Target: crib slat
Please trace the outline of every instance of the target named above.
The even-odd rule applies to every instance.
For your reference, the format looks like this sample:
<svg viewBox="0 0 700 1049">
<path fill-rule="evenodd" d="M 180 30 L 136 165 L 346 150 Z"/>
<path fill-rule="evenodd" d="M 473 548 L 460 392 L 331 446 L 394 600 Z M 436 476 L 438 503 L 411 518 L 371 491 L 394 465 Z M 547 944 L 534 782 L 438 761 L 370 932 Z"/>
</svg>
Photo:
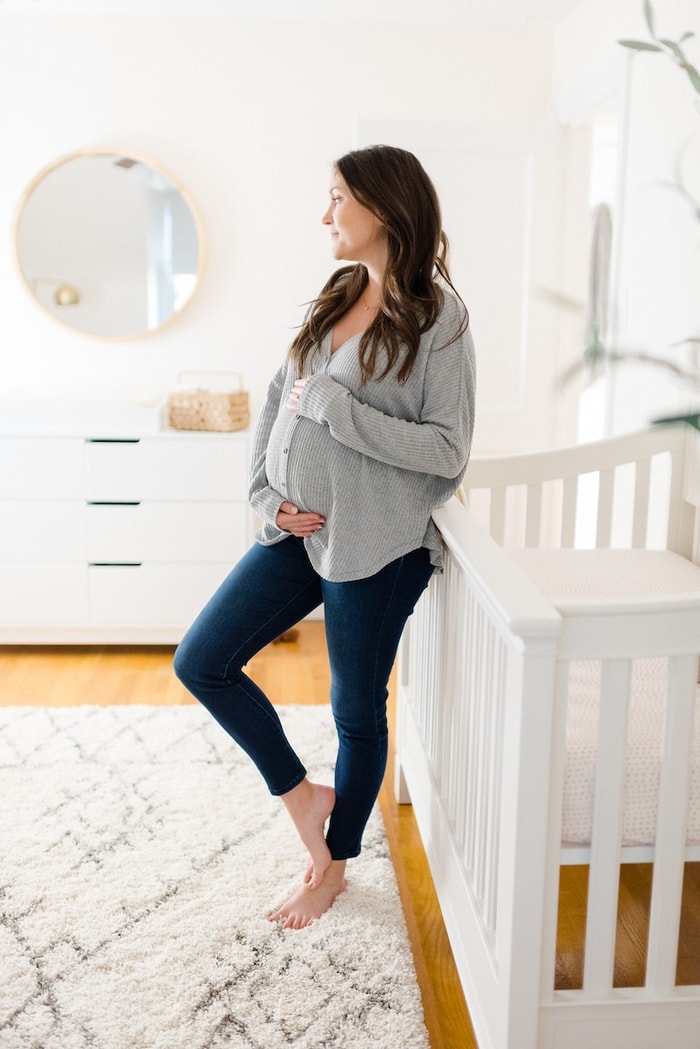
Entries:
<svg viewBox="0 0 700 1049">
<path fill-rule="evenodd" d="M 697 503 L 693 507 L 684 499 L 686 482 L 685 467 L 686 458 L 678 455 L 671 455 L 671 472 L 668 503 L 669 511 L 666 547 L 692 559 L 695 548 L 694 538 L 697 534 Z M 694 439 L 690 431 L 686 434 L 686 441 L 690 442 Z M 697 457 L 687 452 L 691 462 L 697 463 Z"/>
<path fill-rule="evenodd" d="M 614 493 L 615 468 L 601 470 L 599 474 L 598 495 L 598 507 L 596 537 L 596 548 L 609 548 L 611 542 Z"/>
<path fill-rule="evenodd" d="M 563 816 L 566 761 L 566 736 L 570 664 L 564 661 L 558 661 L 555 670 L 550 773 L 549 827 L 561 829 Z M 543 1000 L 550 999 L 554 992 L 556 959 L 561 854 L 560 835 L 551 833 L 548 837 L 543 924 L 541 983 Z"/>
<path fill-rule="evenodd" d="M 697 671 L 697 656 L 689 655 L 672 659 L 670 667 L 663 758 L 660 786 L 656 841 L 656 860 L 654 867 L 646 981 L 648 987 L 662 993 L 670 993 L 675 983 L 683 877 Z"/>
<path fill-rule="evenodd" d="M 589 877 L 583 990 L 593 996 L 607 993 L 612 988 L 617 916 L 621 837 L 624 790 L 625 749 L 629 700 L 630 664 L 628 660 L 610 660 L 603 663 L 601 682 L 598 747 L 596 769 L 591 858 Z"/>
<path fill-rule="evenodd" d="M 526 527 L 525 544 L 527 548 L 538 548 L 540 543 L 542 512 L 542 500 L 543 490 L 541 484 L 532 483 L 527 485 Z"/>
<path fill-rule="evenodd" d="M 632 537 L 632 549 L 642 549 L 646 547 L 650 492 L 651 460 L 647 459 L 635 462 L 635 486 L 633 506 Z"/>
<path fill-rule="evenodd" d="M 469 828 L 468 785 L 469 779 L 469 770 L 466 764 L 470 755 L 471 739 L 472 700 L 476 690 L 477 656 L 476 641 L 477 627 L 481 611 L 473 593 L 468 591 L 465 618 L 466 640 L 464 658 L 465 678 L 460 699 L 461 742 L 458 797 L 459 842 L 466 856 Z"/>
<path fill-rule="evenodd" d="M 492 690 L 493 660 L 493 637 L 490 629 L 485 629 L 483 636 L 483 649 L 481 657 L 483 670 L 482 685 L 478 699 L 478 718 L 476 722 L 477 735 L 475 743 L 477 777 L 475 787 L 474 830 L 474 861 L 473 866 L 474 886 L 477 897 L 483 904 L 485 844 L 486 826 L 484 815 L 485 795 L 488 776 L 488 770 L 486 746 L 488 717 L 488 705 L 485 700 Z"/>
<path fill-rule="evenodd" d="M 467 752 L 465 761 L 466 775 L 465 844 L 465 866 L 472 877 L 474 871 L 476 847 L 476 802 L 479 780 L 478 753 L 478 743 L 480 731 L 479 720 L 481 684 L 484 671 L 482 664 L 483 652 L 483 614 L 480 608 L 473 627 L 472 653 L 472 683 L 470 689 L 470 699 L 468 715 Z"/>
<path fill-rule="evenodd" d="M 503 769 L 502 739 L 503 713 L 506 664 L 506 654 L 500 640 L 495 653 L 494 682 L 495 687 L 490 709 L 488 769 L 488 790 L 486 820 L 486 829 L 487 833 L 484 869 L 484 910 L 487 928 L 495 929 L 497 918 L 497 901 L 501 792 Z"/>
<path fill-rule="evenodd" d="M 455 713 L 454 736 L 452 741 L 450 778 L 452 802 L 451 809 L 456 840 L 459 848 L 463 851 L 464 847 L 465 793 L 465 780 L 463 764 L 464 756 L 467 752 L 467 707 L 469 692 L 467 685 L 469 678 L 469 638 L 468 625 L 471 621 L 470 611 L 472 603 L 472 595 L 465 592 L 465 588 L 459 589 L 461 581 L 452 560 L 448 558 L 446 562 L 446 570 L 450 569 L 450 586 L 455 590 L 456 619 L 458 624 L 455 678 Z"/>
<path fill-rule="evenodd" d="M 443 700 L 436 728 L 436 776 L 449 814 L 451 799 L 449 779 L 450 765 L 450 750 L 454 712 L 454 701 L 455 693 L 452 676 L 455 661 L 448 658 L 448 652 L 455 644 L 454 631 L 456 623 L 451 600 L 451 590 L 448 584 L 441 588 L 440 615 L 442 626 L 439 649 L 437 655 L 437 674 L 436 687 Z"/>
<path fill-rule="evenodd" d="M 492 537 L 499 545 L 503 546 L 505 541 L 506 500 L 507 488 L 495 488 L 491 490 L 489 525 L 489 532 Z"/>
<path fill-rule="evenodd" d="M 578 475 L 563 478 L 562 493 L 562 514 L 560 543 L 562 547 L 569 548 L 574 547 L 578 498 Z"/>
</svg>

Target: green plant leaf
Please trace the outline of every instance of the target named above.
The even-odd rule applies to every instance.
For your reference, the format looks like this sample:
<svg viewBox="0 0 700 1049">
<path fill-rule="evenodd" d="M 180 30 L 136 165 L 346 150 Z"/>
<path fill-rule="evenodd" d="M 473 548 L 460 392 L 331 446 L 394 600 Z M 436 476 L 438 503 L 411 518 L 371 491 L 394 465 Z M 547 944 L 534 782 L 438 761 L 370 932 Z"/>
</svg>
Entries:
<svg viewBox="0 0 700 1049">
<path fill-rule="evenodd" d="M 694 336 L 692 337 L 687 337 L 679 341 L 670 344 L 671 348 L 675 348 L 689 344 L 698 344 L 700 347 L 700 336 L 696 337 Z"/>
<path fill-rule="evenodd" d="M 670 424 L 679 422 L 683 422 L 688 424 L 694 428 L 700 430 L 700 413 L 692 413 L 688 414 L 658 418 L 651 420 L 653 425 L 659 425 Z"/>
<path fill-rule="evenodd" d="M 650 0 L 644 0 L 644 14 L 651 36 L 655 38 L 656 36 L 654 28 L 654 14 L 652 5 Z"/>
<path fill-rule="evenodd" d="M 618 42 L 621 46 L 640 51 L 662 52 L 663 48 L 657 45 L 635 40 L 620 39 Z"/>
<path fill-rule="evenodd" d="M 679 45 L 673 41 L 668 39 L 660 38 L 660 43 L 662 44 L 672 52 L 681 63 L 685 62 L 685 57 Z"/>
<path fill-rule="evenodd" d="M 699 94 L 700 92 L 700 74 L 696 68 L 689 64 L 685 64 L 683 67 L 687 73 L 692 85 Z"/>
<path fill-rule="evenodd" d="M 691 31 L 686 31 L 681 37 L 679 42 L 682 43 L 687 40 L 694 37 L 695 33 Z"/>
</svg>

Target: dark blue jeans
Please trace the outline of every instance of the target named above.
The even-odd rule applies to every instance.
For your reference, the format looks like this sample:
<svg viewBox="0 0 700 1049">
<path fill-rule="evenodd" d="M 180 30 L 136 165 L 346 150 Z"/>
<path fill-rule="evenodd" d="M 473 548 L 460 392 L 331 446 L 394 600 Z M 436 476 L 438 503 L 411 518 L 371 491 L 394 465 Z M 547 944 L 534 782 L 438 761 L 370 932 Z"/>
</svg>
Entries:
<svg viewBox="0 0 700 1049">
<path fill-rule="evenodd" d="M 254 545 L 225 580 L 187 632 L 175 654 L 174 670 L 182 682 L 254 761 L 272 794 L 284 794 L 302 781 L 307 772 L 286 737 L 271 701 L 241 669 L 253 655 L 323 602 L 331 676 L 331 703 L 339 744 L 335 773 L 336 803 L 329 824 L 327 841 L 333 860 L 358 856 L 363 832 L 381 785 L 386 765 L 388 736 L 386 713 L 387 684 L 405 622 L 432 574 L 428 551 L 420 548 L 388 564 L 374 576 L 350 582 L 333 583 L 321 578 L 311 566 L 302 540 L 292 536 L 272 546 Z"/>
</svg>

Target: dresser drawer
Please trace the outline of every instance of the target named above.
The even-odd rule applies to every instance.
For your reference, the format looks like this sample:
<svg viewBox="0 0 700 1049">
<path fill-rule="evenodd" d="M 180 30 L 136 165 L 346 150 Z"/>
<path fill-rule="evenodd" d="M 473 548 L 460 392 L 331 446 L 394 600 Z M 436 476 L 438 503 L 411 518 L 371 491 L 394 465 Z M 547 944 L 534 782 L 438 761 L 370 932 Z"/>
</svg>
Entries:
<svg viewBox="0 0 700 1049">
<path fill-rule="evenodd" d="M 123 439 L 97 438 L 83 432 L 64 436 L 23 432 L 0 437 L 0 625 L 6 643 L 142 643 L 177 640 L 250 544 L 251 521 L 247 501 L 249 442 L 247 433 L 219 434 L 161 431 Z"/>
<path fill-rule="evenodd" d="M 89 440 L 86 444 L 86 493 L 88 501 L 195 500 L 225 500 L 246 493 L 248 469 L 248 444 L 246 439 L 211 438 L 205 435 L 193 435 L 185 439 L 176 437 L 124 440 Z"/>
<path fill-rule="evenodd" d="M 0 497 L 4 499 L 58 499 L 67 500 L 84 497 L 85 475 L 85 445 L 82 438 L 65 438 L 1 437 L 0 442 Z"/>
<path fill-rule="evenodd" d="M 85 560 L 85 506 L 83 502 L 19 500 L 14 502 L 0 500 L 0 561 L 8 559 L 14 561 L 35 560 L 39 562 Z"/>
<path fill-rule="evenodd" d="M 0 563 L 0 623 L 6 626 L 30 626 L 34 627 L 79 625 L 87 622 L 88 612 L 86 569 L 84 563 L 43 564 L 33 563 Z"/>
<path fill-rule="evenodd" d="M 93 624 L 114 626 L 151 625 L 187 627 L 208 600 L 231 569 L 231 564 L 194 565 L 169 564 L 90 566 L 88 571 L 89 587 L 90 619 Z"/>
<path fill-rule="evenodd" d="M 151 502 L 125 505 L 87 505 L 87 561 L 93 562 L 225 562 L 232 564 L 242 556 L 248 545 L 247 527 L 248 511 L 245 503 L 205 502 L 201 503 Z"/>
</svg>

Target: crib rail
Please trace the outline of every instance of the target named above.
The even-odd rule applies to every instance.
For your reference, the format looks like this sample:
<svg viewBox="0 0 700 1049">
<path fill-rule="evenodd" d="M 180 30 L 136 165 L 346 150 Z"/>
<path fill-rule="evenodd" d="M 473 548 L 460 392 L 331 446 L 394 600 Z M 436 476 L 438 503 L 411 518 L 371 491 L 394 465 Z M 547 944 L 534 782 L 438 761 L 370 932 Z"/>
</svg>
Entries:
<svg viewBox="0 0 700 1049">
<path fill-rule="evenodd" d="M 418 606 L 402 642 L 399 666 L 398 785 L 400 797 L 413 803 L 460 973 L 464 982 L 475 1029 L 497 1034 L 482 1045 L 535 1047 L 537 1018 L 530 1005 L 537 996 L 539 979 L 532 952 L 539 958 L 541 943 L 553 678 L 560 617 L 456 500 L 440 511 L 439 526 L 449 548 L 444 575 L 436 576 Z M 503 989 L 514 1001 L 504 1010 Z"/>
<path fill-rule="evenodd" d="M 504 457 L 485 457 L 471 462 L 462 489 L 466 503 L 479 521 L 502 547 L 574 546 L 647 548 L 653 546 L 674 551 L 695 561 L 699 551 L 697 525 L 700 498 L 696 448 L 698 433 L 685 426 L 661 426 L 638 433 L 570 448 Z"/>
<path fill-rule="evenodd" d="M 584 606 L 571 616 L 560 616 L 460 502 L 454 500 L 434 515 L 446 545 L 445 572 L 434 577 L 406 630 L 400 651 L 397 741 L 397 791 L 414 806 L 480 1049 L 619 1049 L 697 1049 L 700 1026 L 700 987 L 675 987 L 686 827 L 682 806 L 688 795 L 689 757 L 700 631 L 698 600 L 661 600 L 657 606 L 609 606 L 603 616 Z M 654 654 L 669 659 L 668 694 L 655 851 L 664 860 L 654 867 L 645 985 L 621 990 L 612 987 L 620 862 L 620 821 L 624 797 L 623 766 L 629 687 L 634 661 Z M 554 990 L 569 665 L 594 656 L 601 661 L 601 722 L 590 868 L 583 985 L 578 991 Z M 648 461 L 661 453 L 669 455 L 668 540 L 697 553 L 696 509 L 700 487 L 696 468 L 683 459 L 687 435 L 653 433 L 614 452 L 620 463 Z M 649 506 L 653 468 L 642 465 L 637 486 L 642 505 Z M 596 452 L 576 448 L 578 468 L 590 471 Z M 540 502 L 530 538 L 542 540 L 544 502 Z M 536 485 L 534 467 L 542 468 L 538 457 L 527 458 L 526 484 Z M 476 485 L 485 482 L 481 462 L 476 463 Z"/>
</svg>

